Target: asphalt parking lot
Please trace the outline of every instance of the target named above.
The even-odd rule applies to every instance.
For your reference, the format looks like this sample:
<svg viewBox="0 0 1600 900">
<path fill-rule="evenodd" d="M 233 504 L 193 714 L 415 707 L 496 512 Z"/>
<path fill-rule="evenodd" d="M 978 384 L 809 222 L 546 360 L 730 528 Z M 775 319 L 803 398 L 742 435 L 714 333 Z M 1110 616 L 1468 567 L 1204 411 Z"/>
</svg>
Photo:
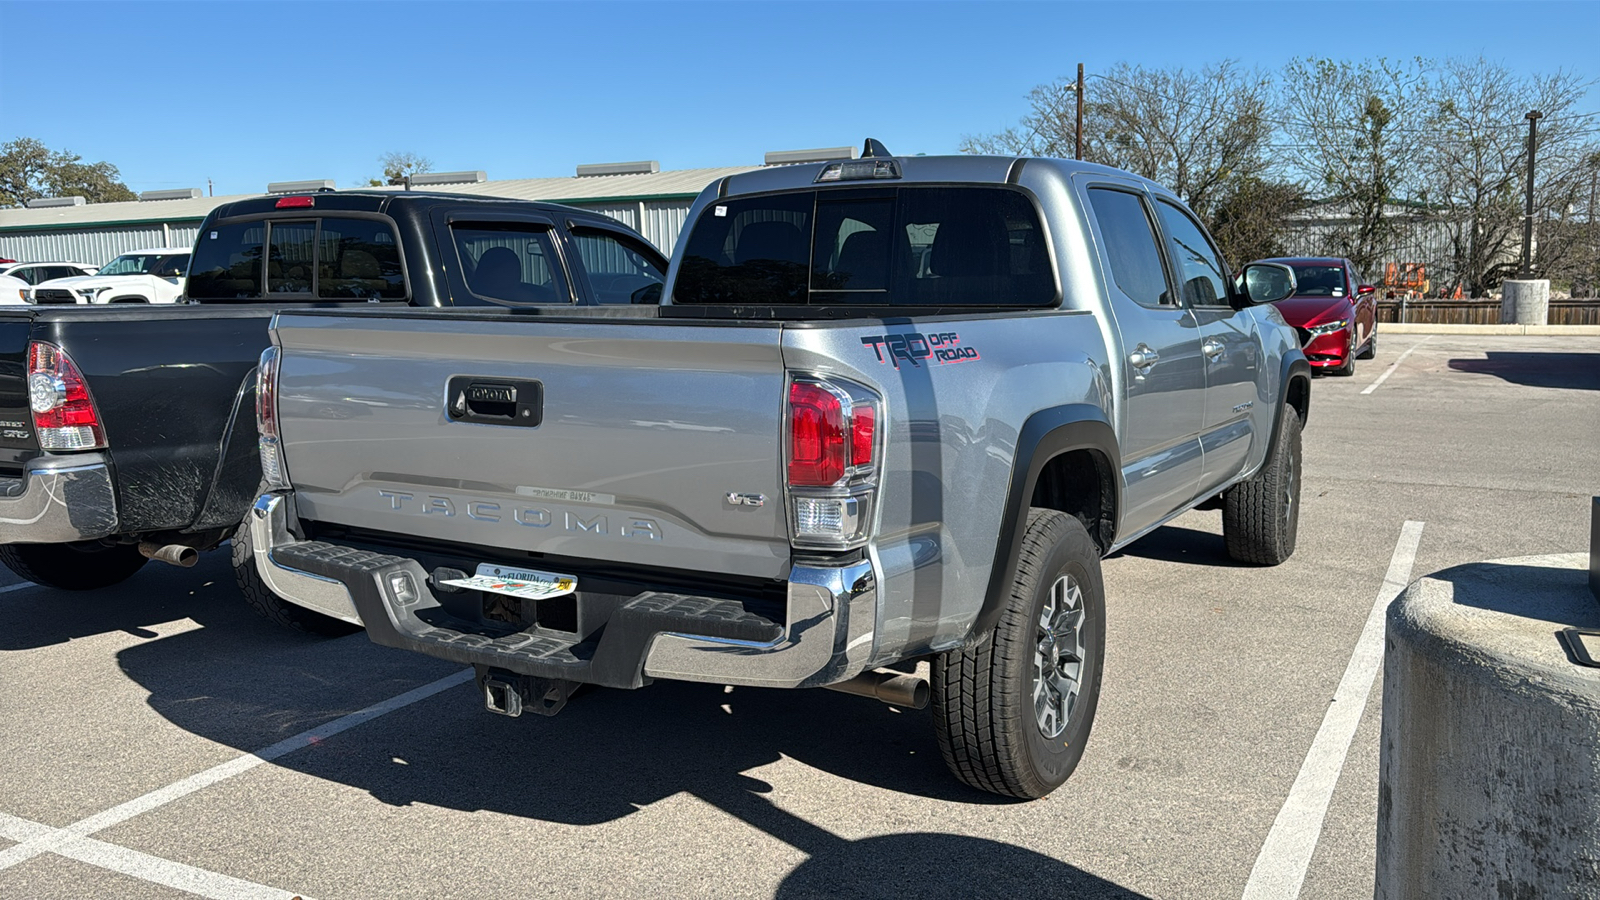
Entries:
<svg viewBox="0 0 1600 900">
<path fill-rule="evenodd" d="M 845 695 L 664 683 L 636 692 L 589 691 L 555 718 L 490 716 L 454 665 L 373 646 L 361 635 L 328 641 L 290 634 L 257 618 L 239 601 L 224 550 L 186 571 L 152 565 L 119 588 L 78 595 L 6 581 L 0 611 L 0 897 L 258 897 L 879 897 L 1224 898 L 1285 896 L 1282 879 L 1303 871 L 1305 899 L 1372 895 L 1380 690 L 1364 691 L 1358 646 L 1366 622 L 1402 581 L 1477 559 L 1587 550 L 1589 501 L 1600 485 L 1600 337 L 1393 336 L 1350 378 L 1319 378 L 1312 389 L 1298 553 L 1277 569 L 1235 567 L 1224 554 L 1219 511 L 1194 511 L 1104 562 L 1110 616 L 1103 701 L 1083 763 L 1066 787 L 1040 802 L 1009 802 L 961 787 L 942 766 L 928 715 Z"/>
</svg>

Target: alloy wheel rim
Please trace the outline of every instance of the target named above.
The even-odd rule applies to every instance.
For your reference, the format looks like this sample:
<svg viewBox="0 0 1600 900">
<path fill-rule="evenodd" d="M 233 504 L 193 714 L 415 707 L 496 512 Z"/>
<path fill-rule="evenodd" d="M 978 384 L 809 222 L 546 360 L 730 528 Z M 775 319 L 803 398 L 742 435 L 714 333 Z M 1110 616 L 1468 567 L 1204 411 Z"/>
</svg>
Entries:
<svg viewBox="0 0 1600 900">
<path fill-rule="evenodd" d="M 1065 731 L 1080 697 L 1085 654 L 1083 627 L 1085 619 L 1082 589 L 1072 576 L 1063 574 L 1052 585 L 1037 624 L 1033 687 L 1033 701 L 1037 726 L 1046 738 L 1056 738 Z"/>
</svg>

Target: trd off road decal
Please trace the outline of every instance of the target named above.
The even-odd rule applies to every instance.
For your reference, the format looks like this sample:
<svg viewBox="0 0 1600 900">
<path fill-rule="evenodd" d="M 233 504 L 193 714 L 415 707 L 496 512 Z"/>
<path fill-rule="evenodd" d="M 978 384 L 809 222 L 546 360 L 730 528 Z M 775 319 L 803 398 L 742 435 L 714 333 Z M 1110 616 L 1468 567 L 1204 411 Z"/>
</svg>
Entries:
<svg viewBox="0 0 1600 900">
<path fill-rule="evenodd" d="M 864 345 L 872 347 L 880 363 L 889 363 L 898 369 L 902 359 L 914 367 L 920 367 L 924 359 L 932 365 L 948 365 L 981 359 L 980 354 L 975 348 L 962 345 L 958 332 L 927 333 L 908 333 L 861 337 L 861 341 Z"/>
</svg>

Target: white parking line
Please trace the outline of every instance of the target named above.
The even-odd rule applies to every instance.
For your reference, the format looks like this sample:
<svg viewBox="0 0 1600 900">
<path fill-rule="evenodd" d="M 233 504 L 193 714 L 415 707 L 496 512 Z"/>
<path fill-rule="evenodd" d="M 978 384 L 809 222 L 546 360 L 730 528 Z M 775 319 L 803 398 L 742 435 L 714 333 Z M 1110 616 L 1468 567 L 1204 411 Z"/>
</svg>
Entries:
<svg viewBox="0 0 1600 900">
<path fill-rule="evenodd" d="M 300 900 L 311 900 L 304 895 L 240 879 L 89 838 L 70 836 L 51 851 L 66 857 L 135 878 L 216 900 L 281 900 L 296 896 Z M 61 830 L 0 812 L 0 837 L 21 841 L 37 840 L 53 836 Z"/>
<path fill-rule="evenodd" d="M 70 856 L 69 847 L 77 846 L 79 839 L 170 803 L 204 788 L 244 773 L 260 765 L 321 741 L 371 720 L 472 680 L 474 671 L 467 669 L 409 691 L 281 741 L 253 753 L 239 757 L 61 828 L 27 838 L 0 853 L 0 871 L 45 852 Z"/>
<path fill-rule="evenodd" d="M 1407 349 L 1371 384 L 1360 392 L 1363 395 L 1371 394 L 1388 379 L 1406 358 L 1419 347 L 1431 340 L 1433 336 L 1429 335 Z"/>
<path fill-rule="evenodd" d="M 1405 521 L 1388 570 L 1342 678 L 1302 766 L 1256 860 L 1243 894 L 1243 900 L 1294 900 L 1300 893 L 1333 793 L 1383 658 L 1386 609 L 1408 583 L 1423 529 L 1423 522 Z"/>
</svg>

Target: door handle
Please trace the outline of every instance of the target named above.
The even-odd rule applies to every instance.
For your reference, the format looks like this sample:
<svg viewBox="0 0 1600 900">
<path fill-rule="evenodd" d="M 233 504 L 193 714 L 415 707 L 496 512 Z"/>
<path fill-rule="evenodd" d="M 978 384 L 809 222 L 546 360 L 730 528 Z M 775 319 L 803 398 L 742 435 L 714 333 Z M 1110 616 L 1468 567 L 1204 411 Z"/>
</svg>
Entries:
<svg viewBox="0 0 1600 900">
<path fill-rule="evenodd" d="M 480 379 L 469 376 L 455 376 L 448 381 L 446 400 L 448 417 L 455 421 L 523 427 L 536 427 L 542 423 L 543 409 L 543 384 L 538 381 L 522 379 Z"/>
<path fill-rule="evenodd" d="M 1156 350 L 1141 342 L 1134 349 L 1129 355 L 1128 360 L 1131 367 L 1143 373 L 1159 362 L 1160 357 Z"/>
<path fill-rule="evenodd" d="M 1223 354 L 1225 348 L 1222 343 L 1213 339 L 1207 339 L 1202 346 L 1202 352 L 1207 359 L 1213 360 L 1219 357 Z"/>
</svg>

